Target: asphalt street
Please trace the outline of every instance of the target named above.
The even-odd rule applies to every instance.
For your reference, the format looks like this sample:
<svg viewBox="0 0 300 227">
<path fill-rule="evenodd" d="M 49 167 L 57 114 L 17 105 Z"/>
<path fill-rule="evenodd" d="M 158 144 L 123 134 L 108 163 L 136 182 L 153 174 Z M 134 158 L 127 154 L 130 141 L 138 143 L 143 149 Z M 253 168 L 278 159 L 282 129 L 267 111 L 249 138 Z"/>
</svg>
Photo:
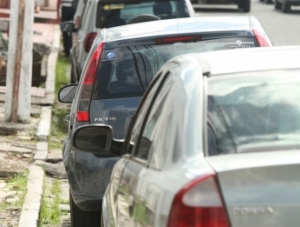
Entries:
<svg viewBox="0 0 300 227">
<path fill-rule="evenodd" d="M 259 0 L 252 0 L 251 5 L 251 10 L 248 14 L 241 11 L 239 11 L 237 5 L 201 5 L 195 4 L 193 5 L 198 16 L 217 16 L 225 15 L 232 16 L 253 15 L 259 20 L 269 36 L 272 42 L 275 46 L 288 45 L 300 45 L 300 6 L 292 6 L 291 13 L 284 13 L 280 10 L 275 10 L 274 4 L 268 4 L 264 2 L 260 2 Z"/>
</svg>

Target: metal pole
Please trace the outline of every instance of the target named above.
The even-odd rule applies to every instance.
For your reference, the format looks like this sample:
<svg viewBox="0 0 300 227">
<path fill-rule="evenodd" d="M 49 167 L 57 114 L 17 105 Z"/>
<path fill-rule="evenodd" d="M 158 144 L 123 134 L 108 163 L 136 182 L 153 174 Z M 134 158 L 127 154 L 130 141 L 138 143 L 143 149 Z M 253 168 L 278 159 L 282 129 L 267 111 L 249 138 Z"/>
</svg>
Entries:
<svg viewBox="0 0 300 227">
<path fill-rule="evenodd" d="M 15 123 L 18 122 L 18 111 L 19 99 L 18 101 L 19 95 L 20 77 L 21 71 L 21 67 L 23 40 L 24 21 L 25 17 L 25 5 L 26 7 L 25 1 L 27 0 L 19 0 L 19 10 L 18 21 L 17 40 L 17 44 L 15 60 L 15 68 L 13 80 L 13 85 L 12 102 L 11 117 L 11 121 Z"/>
</svg>

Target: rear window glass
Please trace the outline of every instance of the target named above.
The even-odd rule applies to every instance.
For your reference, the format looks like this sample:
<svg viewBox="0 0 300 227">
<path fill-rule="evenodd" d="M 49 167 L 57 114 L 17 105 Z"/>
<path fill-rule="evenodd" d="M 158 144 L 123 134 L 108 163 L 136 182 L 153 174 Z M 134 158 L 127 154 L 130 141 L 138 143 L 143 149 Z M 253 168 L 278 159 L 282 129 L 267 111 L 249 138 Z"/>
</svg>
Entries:
<svg viewBox="0 0 300 227">
<path fill-rule="evenodd" d="M 140 15 L 147 14 L 155 15 L 161 19 L 167 19 L 189 17 L 189 14 L 184 0 L 172 0 L 168 1 L 144 1 L 139 3 L 129 4 L 130 3 L 122 4 L 104 4 L 100 2 L 98 5 L 97 14 L 97 28 L 109 28 L 127 24 L 131 21 L 130 20 Z"/>
<path fill-rule="evenodd" d="M 207 123 L 208 147 L 209 156 L 226 154 L 256 152 L 292 150 L 291 149 L 300 149 L 300 83 L 299 70 L 283 70 L 281 71 L 271 71 L 236 74 L 224 76 L 219 76 L 208 78 L 208 100 Z"/>
<path fill-rule="evenodd" d="M 98 68 L 96 81 L 93 94 L 93 99 L 106 99 L 142 96 L 154 76 L 165 62 L 178 55 L 189 53 L 197 53 L 216 50 L 237 48 L 254 47 L 254 42 L 253 38 L 229 38 L 225 39 L 219 39 L 186 43 L 180 42 L 170 44 L 154 45 L 145 45 L 124 47 L 102 51 L 101 61 Z"/>
</svg>

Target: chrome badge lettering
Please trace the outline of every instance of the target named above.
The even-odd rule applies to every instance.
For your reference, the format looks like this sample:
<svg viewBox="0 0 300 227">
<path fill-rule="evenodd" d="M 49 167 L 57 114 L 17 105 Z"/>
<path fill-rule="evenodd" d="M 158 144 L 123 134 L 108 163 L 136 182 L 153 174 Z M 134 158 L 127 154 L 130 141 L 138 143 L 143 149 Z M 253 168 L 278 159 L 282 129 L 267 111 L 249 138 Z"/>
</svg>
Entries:
<svg viewBox="0 0 300 227">
<path fill-rule="evenodd" d="M 94 121 L 97 122 L 109 121 L 113 121 L 117 119 L 114 117 L 104 117 L 102 118 L 95 118 Z"/>
<path fill-rule="evenodd" d="M 273 208 L 271 207 L 234 207 L 233 210 L 233 214 L 236 215 L 258 215 L 269 214 L 273 214 L 274 212 Z"/>
</svg>

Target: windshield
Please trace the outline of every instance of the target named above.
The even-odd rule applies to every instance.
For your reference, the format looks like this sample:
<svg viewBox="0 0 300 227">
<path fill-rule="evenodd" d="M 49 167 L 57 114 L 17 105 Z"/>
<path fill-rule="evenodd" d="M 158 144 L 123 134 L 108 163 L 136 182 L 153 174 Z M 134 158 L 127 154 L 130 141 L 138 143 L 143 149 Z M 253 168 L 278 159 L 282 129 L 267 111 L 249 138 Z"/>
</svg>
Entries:
<svg viewBox="0 0 300 227">
<path fill-rule="evenodd" d="M 256 152 L 284 150 L 300 149 L 300 83 L 299 70 L 279 70 L 277 71 L 271 71 L 235 74 L 208 78 L 207 96 L 208 100 L 207 122 L 208 144 L 208 149 L 209 155 L 252 152 Z"/>
<path fill-rule="evenodd" d="M 170 44 L 154 45 L 129 46 L 103 51 L 97 74 L 93 95 L 92 99 L 106 99 L 142 96 L 154 76 L 165 62 L 178 55 L 189 53 L 196 53 L 225 49 L 236 48 L 236 43 L 244 43 L 239 48 L 248 47 L 255 47 L 253 38 L 227 38 L 225 39 L 219 39 L 186 43 L 179 42 Z"/>
<path fill-rule="evenodd" d="M 159 19 L 168 19 L 179 18 L 190 17 L 187 7 L 184 0 L 171 0 L 167 1 L 147 1 L 131 4 L 128 3 L 124 4 L 104 4 L 100 1 L 98 5 L 97 14 L 98 19 L 97 24 L 97 28 L 109 28 L 127 24 L 131 21 L 130 20 L 140 15 L 155 15 Z"/>
</svg>

